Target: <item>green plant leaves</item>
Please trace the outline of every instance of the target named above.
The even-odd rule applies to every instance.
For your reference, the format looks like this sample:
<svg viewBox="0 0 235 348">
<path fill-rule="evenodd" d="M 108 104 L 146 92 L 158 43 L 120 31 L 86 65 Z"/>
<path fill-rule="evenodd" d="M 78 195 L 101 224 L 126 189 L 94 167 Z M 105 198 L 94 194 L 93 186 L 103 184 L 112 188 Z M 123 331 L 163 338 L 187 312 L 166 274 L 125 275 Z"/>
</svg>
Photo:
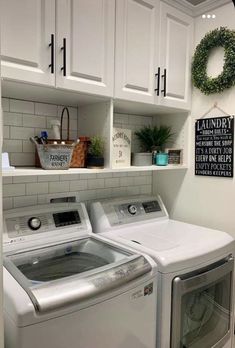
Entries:
<svg viewBox="0 0 235 348">
<path fill-rule="evenodd" d="M 172 133 L 171 132 L 171 127 L 167 126 L 162 126 L 158 127 L 156 126 L 152 127 L 148 126 L 146 126 L 141 129 L 135 133 L 139 140 L 140 141 L 142 150 L 147 152 L 151 152 L 158 149 L 162 150 L 165 145 L 167 141 L 169 142 L 174 134 Z"/>
<path fill-rule="evenodd" d="M 220 27 L 206 34 L 199 44 L 196 48 L 192 64 L 192 81 L 195 87 L 199 88 L 204 94 L 209 95 L 213 93 L 221 93 L 226 89 L 232 87 L 235 83 L 235 31 L 227 29 L 226 27 Z M 207 75 L 207 65 L 211 50 L 216 47 L 223 47 L 225 52 L 224 64 L 222 73 L 215 78 L 213 78 Z"/>
</svg>

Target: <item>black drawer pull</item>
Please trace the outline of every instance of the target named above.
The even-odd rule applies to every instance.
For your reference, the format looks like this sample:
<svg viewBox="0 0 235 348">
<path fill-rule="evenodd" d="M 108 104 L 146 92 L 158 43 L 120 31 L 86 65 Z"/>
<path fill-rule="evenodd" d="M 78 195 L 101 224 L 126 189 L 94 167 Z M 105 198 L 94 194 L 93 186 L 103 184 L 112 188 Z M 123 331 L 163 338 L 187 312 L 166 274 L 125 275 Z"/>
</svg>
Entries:
<svg viewBox="0 0 235 348">
<path fill-rule="evenodd" d="M 51 34 L 51 44 L 50 42 L 49 46 L 51 49 L 51 64 L 50 62 L 49 66 L 51 70 L 51 74 L 54 74 L 54 66 L 55 68 L 54 63 L 54 34 Z"/>
<path fill-rule="evenodd" d="M 63 71 L 63 75 L 66 76 L 66 38 L 63 38 L 63 47 L 62 45 L 61 50 L 63 50 L 63 66 L 61 67 L 61 71 Z"/>
</svg>

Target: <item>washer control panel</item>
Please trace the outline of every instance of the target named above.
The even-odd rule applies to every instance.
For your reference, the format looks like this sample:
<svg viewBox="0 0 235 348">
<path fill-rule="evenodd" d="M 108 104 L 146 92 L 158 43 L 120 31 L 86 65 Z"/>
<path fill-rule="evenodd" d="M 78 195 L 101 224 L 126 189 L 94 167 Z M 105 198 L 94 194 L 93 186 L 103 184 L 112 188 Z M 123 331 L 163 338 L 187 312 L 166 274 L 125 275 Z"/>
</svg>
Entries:
<svg viewBox="0 0 235 348">
<path fill-rule="evenodd" d="M 138 200 L 134 200 L 127 201 L 127 199 L 123 199 L 123 201 L 114 199 L 113 202 L 109 201 L 105 201 L 101 202 L 104 212 L 108 219 L 111 226 L 116 225 L 126 224 L 140 221 L 149 220 L 155 218 L 159 218 L 168 217 L 166 210 L 160 198 L 151 196 L 144 199 Z"/>
<path fill-rule="evenodd" d="M 42 233 L 47 233 L 47 236 L 52 236 L 57 234 L 64 233 L 73 227 L 75 231 L 86 231 L 91 227 L 86 212 L 84 212 L 85 207 L 78 203 L 70 203 L 67 205 L 62 205 L 58 204 L 51 204 L 47 206 L 43 206 L 29 207 L 24 209 L 22 208 L 14 209 L 4 213 L 4 243 L 7 244 L 19 241 L 28 240 L 32 240 L 35 238 L 41 238 Z"/>
</svg>

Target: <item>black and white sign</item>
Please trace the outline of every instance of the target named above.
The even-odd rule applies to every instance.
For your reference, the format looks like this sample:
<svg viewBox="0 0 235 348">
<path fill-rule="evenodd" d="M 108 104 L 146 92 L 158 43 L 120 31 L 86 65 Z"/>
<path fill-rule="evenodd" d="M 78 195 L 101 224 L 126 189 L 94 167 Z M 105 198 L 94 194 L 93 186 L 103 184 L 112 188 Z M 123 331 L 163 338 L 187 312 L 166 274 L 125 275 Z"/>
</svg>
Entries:
<svg viewBox="0 0 235 348">
<path fill-rule="evenodd" d="M 195 124 L 195 175 L 225 177 L 233 177 L 233 171 L 234 127 L 234 117 L 226 116 L 211 118 L 197 120 Z"/>
</svg>

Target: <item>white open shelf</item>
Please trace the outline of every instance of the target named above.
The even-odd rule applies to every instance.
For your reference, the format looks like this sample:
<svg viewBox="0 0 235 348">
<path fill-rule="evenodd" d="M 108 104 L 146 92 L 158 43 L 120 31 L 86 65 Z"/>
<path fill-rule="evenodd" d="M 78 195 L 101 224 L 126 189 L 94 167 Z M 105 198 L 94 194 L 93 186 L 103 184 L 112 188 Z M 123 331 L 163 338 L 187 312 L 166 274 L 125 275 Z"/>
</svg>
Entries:
<svg viewBox="0 0 235 348">
<path fill-rule="evenodd" d="M 24 167 L 8 170 L 2 170 L 2 177 L 23 176 L 31 176 L 52 175 L 56 175 L 85 174 L 96 174 L 107 173 L 130 172 L 150 171 L 179 170 L 186 170 L 188 167 L 185 165 L 175 165 L 159 166 L 153 165 L 151 166 L 134 166 L 123 168 L 113 169 L 109 168 L 99 169 L 77 168 L 71 168 L 67 170 L 45 170 L 40 168 Z"/>
</svg>

